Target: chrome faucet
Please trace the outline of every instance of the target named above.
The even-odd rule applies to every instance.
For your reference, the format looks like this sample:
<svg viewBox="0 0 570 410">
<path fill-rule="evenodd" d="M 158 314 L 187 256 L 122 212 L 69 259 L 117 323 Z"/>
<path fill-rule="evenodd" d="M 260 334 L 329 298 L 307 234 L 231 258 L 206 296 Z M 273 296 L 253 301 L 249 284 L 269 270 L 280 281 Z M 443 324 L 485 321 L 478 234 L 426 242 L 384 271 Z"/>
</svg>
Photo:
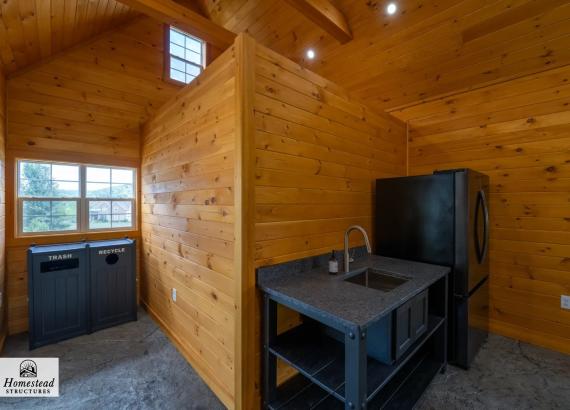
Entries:
<svg viewBox="0 0 570 410">
<path fill-rule="evenodd" d="M 368 254 L 372 253 L 370 244 L 368 236 L 366 230 L 362 226 L 358 225 L 353 225 L 346 229 L 344 240 L 344 269 L 345 273 L 349 272 L 349 265 L 353 260 L 349 255 L 349 235 L 353 230 L 357 230 L 361 232 L 364 238 Z"/>
</svg>

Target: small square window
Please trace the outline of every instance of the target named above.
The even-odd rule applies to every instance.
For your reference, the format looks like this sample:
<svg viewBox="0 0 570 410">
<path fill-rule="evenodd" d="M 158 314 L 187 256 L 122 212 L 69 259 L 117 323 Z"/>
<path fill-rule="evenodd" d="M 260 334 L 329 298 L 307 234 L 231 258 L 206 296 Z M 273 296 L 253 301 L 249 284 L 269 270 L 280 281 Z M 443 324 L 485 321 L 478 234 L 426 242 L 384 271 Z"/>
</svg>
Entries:
<svg viewBox="0 0 570 410">
<path fill-rule="evenodd" d="M 205 45 L 203 41 L 179 30 L 169 26 L 168 33 L 169 38 L 168 43 L 168 50 L 166 62 L 168 69 L 169 78 L 176 81 L 188 84 L 201 73 L 205 65 L 205 57 L 204 53 Z"/>
</svg>

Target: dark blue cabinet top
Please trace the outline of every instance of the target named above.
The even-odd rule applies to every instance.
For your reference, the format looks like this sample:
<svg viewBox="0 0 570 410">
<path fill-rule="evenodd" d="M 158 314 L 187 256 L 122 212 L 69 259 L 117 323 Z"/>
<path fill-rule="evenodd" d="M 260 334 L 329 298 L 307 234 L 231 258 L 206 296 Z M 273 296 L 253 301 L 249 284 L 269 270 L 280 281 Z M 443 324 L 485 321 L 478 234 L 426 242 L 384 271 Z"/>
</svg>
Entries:
<svg viewBox="0 0 570 410">
<path fill-rule="evenodd" d="M 38 245 L 29 247 L 28 250 L 31 254 L 45 253 L 66 252 L 85 249 L 87 247 L 87 243 L 68 243 L 66 244 L 44 245 Z"/>
<path fill-rule="evenodd" d="M 94 248 L 102 248 L 102 247 L 106 248 L 114 246 L 129 246 L 134 244 L 135 240 L 125 238 L 125 239 L 106 240 L 98 241 L 93 241 L 89 242 L 89 247 L 93 249 Z"/>
</svg>

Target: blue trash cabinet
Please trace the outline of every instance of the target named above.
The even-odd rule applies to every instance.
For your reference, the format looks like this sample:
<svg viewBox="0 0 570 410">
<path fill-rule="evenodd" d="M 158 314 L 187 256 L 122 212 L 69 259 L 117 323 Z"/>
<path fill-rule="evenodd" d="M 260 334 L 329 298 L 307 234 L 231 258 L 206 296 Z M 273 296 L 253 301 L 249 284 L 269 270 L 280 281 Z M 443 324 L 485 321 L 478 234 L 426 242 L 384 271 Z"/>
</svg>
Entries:
<svg viewBox="0 0 570 410">
<path fill-rule="evenodd" d="M 88 317 L 89 303 L 88 280 L 88 260 L 87 247 L 85 243 L 39 246 L 33 246 L 28 249 L 29 334 L 29 345 L 31 349 L 81 335 L 89 332 L 89 321 Z"/>
<path fill-rule="evenodd" d="M 90 320 L 91 330 L 95 331 L 137 319 L 136 280 L 136 241 L 128 239 L 89 242 L 90 278 L 90 291 L 91 307 Z"/>
</svg>

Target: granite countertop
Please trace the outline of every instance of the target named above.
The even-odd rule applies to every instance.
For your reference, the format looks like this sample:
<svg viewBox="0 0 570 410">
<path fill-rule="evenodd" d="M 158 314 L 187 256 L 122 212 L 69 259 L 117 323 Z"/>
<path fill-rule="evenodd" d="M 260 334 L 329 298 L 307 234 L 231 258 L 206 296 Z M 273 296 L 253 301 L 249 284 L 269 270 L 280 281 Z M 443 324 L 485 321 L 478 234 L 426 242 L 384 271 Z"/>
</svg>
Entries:
<svg viewBox="0 0 570 410">
<path fill-rule="evenodd" d="M 258 286 L 265 292 L 284 301 L 291 307 L 306 312 L 316 319 L 322 318 L 324 322 L 336 323 L 342 328 L 358 326 L 363 329 L 371 325 L 406 301 L 419 293 L 444 276 L 450 271 L 449 267 L 440 266 L 373 255 L 369 255 L 356 259 L 350 266 L 350 272 L 367 267 L 381 270 L 396 277 L 405 277 L 408 281 L 388 292 L 370 288 L 345 281 L 350 276 L 343 273 L 336 275 L 329 275 L 326 265 L 303 271 L 292 269 L 265 269 L 258 272 Z"/>
</svg>

